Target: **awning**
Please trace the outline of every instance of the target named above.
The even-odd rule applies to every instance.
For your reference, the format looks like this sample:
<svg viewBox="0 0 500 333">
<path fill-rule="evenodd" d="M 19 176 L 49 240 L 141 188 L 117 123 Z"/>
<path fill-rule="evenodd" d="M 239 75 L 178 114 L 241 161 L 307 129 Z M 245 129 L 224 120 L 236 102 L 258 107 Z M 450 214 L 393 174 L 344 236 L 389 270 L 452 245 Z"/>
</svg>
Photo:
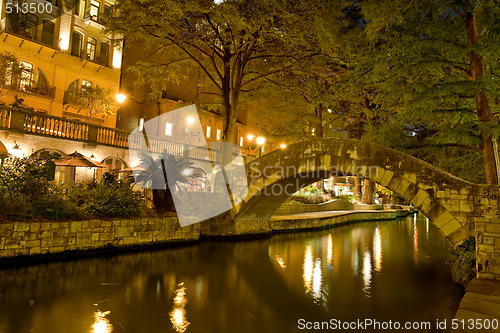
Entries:
<svg viewBox="0 0 500 333">
<path fill-rule="evenodd" d="M 53 161 L 56 166 L 62 166 L 83 167 L 88 167 L 105 168 L 109 166 L 91 159 L 85 156 L 80 153 L 75 151 L 74 153 L 65 156 Z"/>
</svg>

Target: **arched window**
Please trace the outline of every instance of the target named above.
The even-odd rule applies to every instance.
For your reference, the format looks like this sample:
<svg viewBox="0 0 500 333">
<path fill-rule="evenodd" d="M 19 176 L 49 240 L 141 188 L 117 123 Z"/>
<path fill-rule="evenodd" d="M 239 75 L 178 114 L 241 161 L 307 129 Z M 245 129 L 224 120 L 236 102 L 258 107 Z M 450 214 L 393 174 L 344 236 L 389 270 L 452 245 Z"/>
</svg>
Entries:
<svg viewBox="0 0 500 333">
<path fill-rule="evenodd" d="M 103 170 L 103 172 L 108 172 L 113 175 L 119 179 L 123 178 L 125 176 L 123 173 L 119 173 L 119 171 L 127 168 L 128 166 L 127 165 L 121 158 L 117 157 L 108 157 L 101 162 L 109 167 L 108 168 Z"/>
<path fill-rule="evenodd" d="M 50 93 L 48 84 L 46 79 L 42 72 L 38 68 L 37 80 L 36 85 L 36 89 L 39 94 L 44 95 L 49 95 Z"/>
</svg>

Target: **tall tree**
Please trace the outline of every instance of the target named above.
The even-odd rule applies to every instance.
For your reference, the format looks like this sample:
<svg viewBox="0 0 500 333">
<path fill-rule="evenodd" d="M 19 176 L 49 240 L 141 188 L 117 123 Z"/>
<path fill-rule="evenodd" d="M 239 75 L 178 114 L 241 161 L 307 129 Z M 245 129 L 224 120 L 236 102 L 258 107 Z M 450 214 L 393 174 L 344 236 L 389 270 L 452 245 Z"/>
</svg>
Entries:
<svg viewBox="0 0 500 333">
<path fill-rule="evenodd" d="M 396 110 L 400 118 L 417 129 L 424 127 L 433 134 L 427 136 L 427 144 L 466 148 L 481 154 L 486 180 L 489 184 L 499 184 L 498 153 L 497 141 L 500 130 L 497 116 L 499 109 L 499 59 L 500 47 L 498 30 L 500 13 L 500 1 L 461 0 L 447 1 L 429 0 L 400 2 L 367 0 L 359 3 L 365 18 L 369 20 L 366 33 L 373 46 L 370 54 L 372 66 L 368 73 L 379 88 L 378 102 L 386 110 Z"/>
<path fill-rule="evenodd" d="M 176 80 L 194 65 L 199 67 L 209 85 L 203 89 L 205 93 L 216 95 L 222 105 L 222 111 L 224 116 L 223 139 L 229 142 L 236 142 L 237 129 L 236 122 L 241 94 L 258 90 L 267 79 L 299 66 L 327 50 L 332 43 L 324 19 L 328 15 L 321 1 L 279 0 L 260 1 L 240 0 L 213 1 L 209 0 L 187 1 L 173 0 L 169 1 L 153 0 L 134 1 L 126 0 L 118 0 L 115 5 L 120 15 L 109 21 L 108 29 L 126 36 L 128 43 L 138 41 L 145 44 L 151 52 L 144 56 L 152 60 L 139 62 L 135 68 L 140 83 L 147 84 L 157 90 L 165 89 L 168 82 Z"/>
</svg>

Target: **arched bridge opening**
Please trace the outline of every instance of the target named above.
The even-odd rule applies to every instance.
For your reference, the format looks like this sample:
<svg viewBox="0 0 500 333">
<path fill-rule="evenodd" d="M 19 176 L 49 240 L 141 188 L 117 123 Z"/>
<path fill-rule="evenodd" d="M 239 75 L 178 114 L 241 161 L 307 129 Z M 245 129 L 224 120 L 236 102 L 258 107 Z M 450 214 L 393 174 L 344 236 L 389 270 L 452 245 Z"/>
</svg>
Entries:
<svg viewBox="0 0 500 333">
<path fill-rule="evenodd" d="M 267 221 L 285 200 L 303 186 L 333 176 L 357 176 L 369 179 L 389 189 L 413 205 L 433 222 L 449 240 L 452 244 L 457 245 L 469 237 L 474 235 L 477 222 L 484 218 L 487 210 L 495 207 L 498 212 L 498 203 L 491 199 L 499 192 L 497 187 L 473 184 L 456 177 L 428 163 L 398 151 L 372 143 L 355 140 L 327 138 L 329 139 L 316 139 L 291 145 L 284 150 L 275 151 L 251 162 L 246 165 L 249 188 L 246 198 L 237 205 L 235 221 Z"/>
</svg>

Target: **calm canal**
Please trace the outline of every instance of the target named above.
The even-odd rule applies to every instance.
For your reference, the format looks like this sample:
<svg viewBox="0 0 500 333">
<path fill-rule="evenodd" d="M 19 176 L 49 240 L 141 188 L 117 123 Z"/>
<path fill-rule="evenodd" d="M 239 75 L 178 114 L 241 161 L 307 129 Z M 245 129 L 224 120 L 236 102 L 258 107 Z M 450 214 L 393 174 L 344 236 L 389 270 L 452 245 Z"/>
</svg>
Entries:
<svg viewBox="0 0 500 333">
<path fill-rule="evenodd" d="M 203 242 L 197 245 L 153 251 L 0 270 L 0 333 L 29 333 L 190 332 L 222 333 L 227 332 L 304 332 L 306 323 L 317 321 L 372 319 L 380 321 L 405 322 L 425 321 L 432 322 L 434 332 L 436 320 L 450 320 L 456 312 L 462 292 L 451 280 L 450 267 L 445 263 L 449 256 L 446 242 L 435 227 L 422 215 L 398 220 L 353 224 L 323 231 L 276 235 L 271 238 L 238 242 Z"/>
</svg>

